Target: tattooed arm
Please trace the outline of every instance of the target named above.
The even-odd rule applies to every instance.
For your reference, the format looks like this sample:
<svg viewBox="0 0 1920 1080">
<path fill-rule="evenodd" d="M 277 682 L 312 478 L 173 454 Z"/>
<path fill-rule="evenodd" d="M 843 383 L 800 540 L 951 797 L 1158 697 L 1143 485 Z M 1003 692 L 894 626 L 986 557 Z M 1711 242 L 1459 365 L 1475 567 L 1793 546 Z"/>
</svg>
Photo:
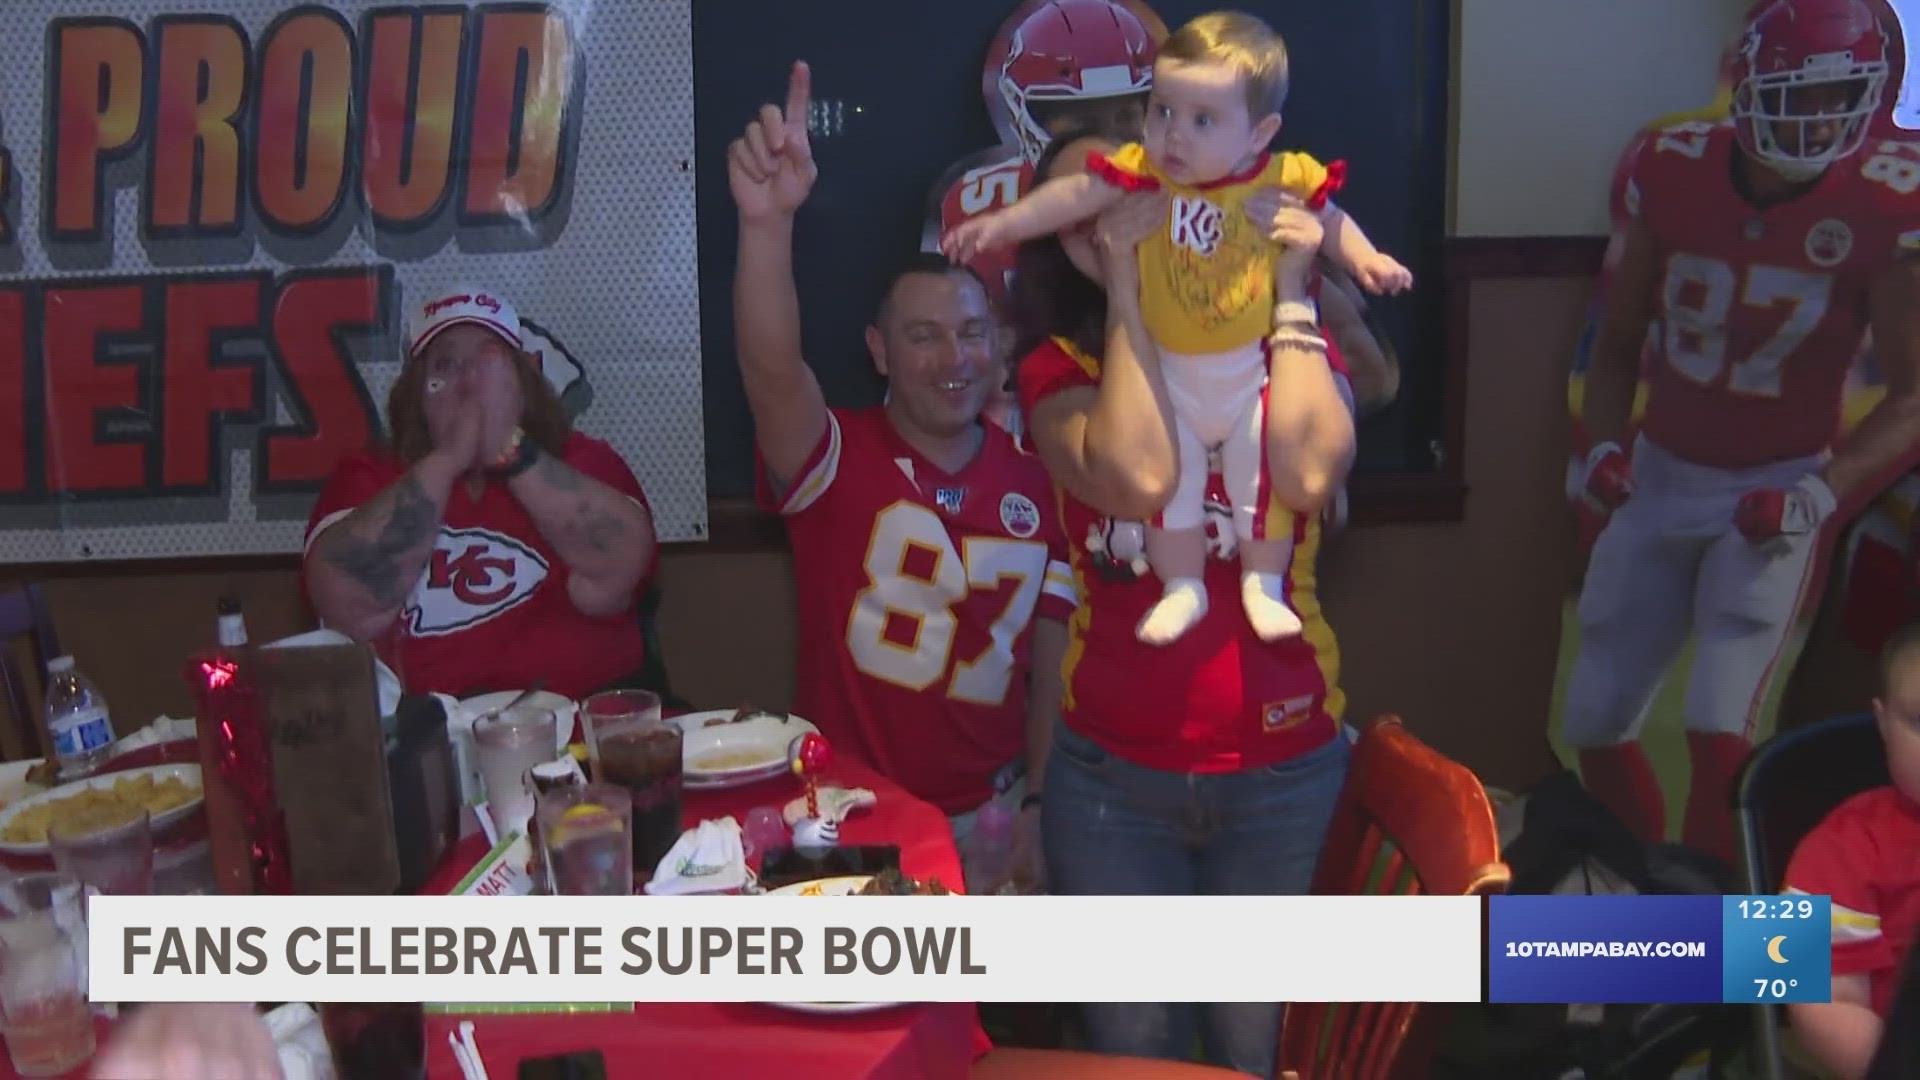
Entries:
<svg viewBox="0 0 1920 1080">
<path fill-rule="evenodd" d="M 544 536 L 568 567 L 568 593 L 577 610 L 591 616 L 612 616 L 631 607 L 636 592 L 653 561 L 656 541 L 651 513 L 638 501 L 542 450 L 534 465 L 509 481 L 509 487 Z"/>
<path fill-rule="evenodd" d="M 311 597 L 323 623 L 363 642 L 388 628 L 421 575 L 432 550 L 450 491 L 466 465 L 451 454 L 436 451 L 425 456 L 389 487 L 316 535 L 304 559 Z"/>
</svg>

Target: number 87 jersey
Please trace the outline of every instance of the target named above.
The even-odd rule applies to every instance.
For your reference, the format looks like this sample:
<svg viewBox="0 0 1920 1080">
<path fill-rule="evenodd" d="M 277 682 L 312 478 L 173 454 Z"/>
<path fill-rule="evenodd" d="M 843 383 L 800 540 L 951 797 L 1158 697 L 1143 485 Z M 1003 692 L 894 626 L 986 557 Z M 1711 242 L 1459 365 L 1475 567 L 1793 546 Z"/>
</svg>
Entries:
<svg viewBox="0 0 1920 1080">
<path fill-rule="evenodd" d="M 1645 227 L 1658 252 L 1645 433 L 1654 443 L 1692 463 L 1731 470 L 1820 453 L 1839 435 L 1847 375 L 1869 326 L 1869 297 L 1874 283 L 1897 259 L 1920 253 L 1920 144 L 1876 138 L 1832 167 L 1798 197 L 1761 207 L 1749 201 L 1734 184 L 1736 140 L 1733 124 L 1692 121 L 1657 129 L 1644 140 L 1625 192 L 1625 210 Z"/>
<path fill-rule="evenodd" d="M 994 772 L 1023 755 L 1032 620 L 1066 621 L 1077 602 L 1063 535 L 1052 513 L 1052 484 L 1038 458 L 1021 451 L 1006 432 L 990 423 L 975 458 L 956 473 L 945 473 L 898 437 L 881 408 L 857 411 L 833 409 L 820 444 L 783 496 L 775 497 L 761 471 L 760 503 L 786 517 L 792 552 L 799 631 L 795 712 L 818 725 L 830 740 L 868 761 L 912 793 L 951 815 L 975 809 L 991 797 Z"/>
</svg>

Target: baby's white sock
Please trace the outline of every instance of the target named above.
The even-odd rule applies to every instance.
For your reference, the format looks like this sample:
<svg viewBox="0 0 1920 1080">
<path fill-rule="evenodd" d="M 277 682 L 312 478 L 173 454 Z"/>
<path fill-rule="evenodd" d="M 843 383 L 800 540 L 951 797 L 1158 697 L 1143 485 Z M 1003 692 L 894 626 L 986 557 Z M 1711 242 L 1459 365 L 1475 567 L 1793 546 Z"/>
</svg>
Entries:
<svg viewBox="0 0 1920 1080">
<path fill-rule="evenodd" d="M 1162 598 L 1143 617 L 1137 631 L 1138 639 L 1148 644 L 1164 645 L 1175 641 L 1207 614 L 1208 602 L 1203 584 L 1199 579 L 1176 578 L 1165 584 Z"/>
<path fill-rule="evenodd" d="M 1284 600 L 1284 574 L 1272 572 L 1246 571 L 1242 577 L 1242 597 L 1245 614 L 1256 633 L 1262 640 L 1271 642 L 1300 634 L 1303 629 L 1302 621 Z"/>
</svg>

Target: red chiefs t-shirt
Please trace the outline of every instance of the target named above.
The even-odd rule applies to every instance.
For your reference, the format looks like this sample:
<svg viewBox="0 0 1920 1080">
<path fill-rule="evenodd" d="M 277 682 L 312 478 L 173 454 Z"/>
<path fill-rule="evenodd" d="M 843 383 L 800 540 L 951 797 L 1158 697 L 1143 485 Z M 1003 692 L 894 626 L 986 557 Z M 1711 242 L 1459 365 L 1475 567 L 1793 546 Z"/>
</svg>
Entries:
<svg viewBox="0 0 1920 1080">
<path fill-rule="evenodd" d="M 975 459 L 954 475 L 944 472 L 899 438 L 882 409 L 830 411 L 827 431 L 784 499 L 775 498 L 762 464 L 758 492 L 763 505 L 787 518 L 796 582 L 799 630 L 796 713 L 816 724 L 837 748 L 860 755 L 918 797 L 952 814 L 973 810 L 991 797 L 993 773 L 1023 754 L 1031 620 L 1037 617 L 1064 621 L 1075 601 L 1062 538 L 1043 508 L 1050 485 L 1039 459 L 1020 451 L 1005 431 L 990 423 Z"/>
<path fill-rule="evenodd" d="M 1760 210 L 1738 195 L 1731 176 L 1736 135 L 1730 122 L 1689 121 L 1660 128 L 1644 137 L 1622 200 L 1626 211 L 1645 223 L 1658 249 L 1657 325 L 1646 369 L 1649 396 L 1643 430 L 1652 441 L 1689 462 L 1717 468 L 1744 468 L 1819 453 L 1839 435 L 1845 382 L 1868 327 L 1868 295 L 1873 282 L 1902 254 L 1920 249 L 1920 144 L 1881 139 L 1830 168 L 1809 192 Z"/>
<path fill-rule="evenodd" d="M 1303 635 L 1273 643 L 1261 642 L 1242 614 L 1238 563 L 1226 557 L 1210 558 L 1203 578 L 1210 605 L 1208 615 L 1170 646 L 1149 646 L 1136 639 L 1137 623 L 1162 594 L 1160 581 L 1150 573 L 1136 578 L 1123 562 L 1110 557 L 1121 525 L 1059 489 L 1056 507 L 1068 540 L 1081 604 L 1069 624 L 1064 718 L 1067 725 L 1119 757 L 1153 768 L 1179 772 L 1220 773 L 1271 765 L 1314 749 L 1339 733 L 1345 698 L 1338 684 L 1339 657 L 1334 635 L 1322 615 L 1315 591 L 1315 562 L 1322 528 L 1318 515 L 1296 515 L 1293 561 L 1286 582 L 1287 598 L 1306 626 Z M 1026 356 L 1019 371 L 1022 406 L 1028 416 L 1049 396 L 1064 389 L 1098 384 L 1099 361 L 1057 338 Z M 1226 505 L 1216 474 L 1208 500 Z"/>
<path fill-rule="evenodd" d="M 572 604 L 567 587 L 568 569 L 504 482 L 489 481 L 476 500 L 463 482 L 455 483 L 428 566 L 409 596 L 393 629 L 375 644 L 383 660 L 393 667 L 408 691 L 454 694 L 524 689 L 540 678 L 548 690 L 576 700 L 640 669 L 644 649 L 637 608 L 601 619 L 583 614 Z M 407 468 L 396 458 L 381 452 L 361 452 L 344 460 L 326 483 L 310 517 L 306 546 L 328 527 L 393 484 Z M 573 468 L 646 506 L 642 487 L 617 453 L 604 442 L 573 432 L 564 444 L 562 458 Z"/>
<path fill-rule="evenodd" d="M 1873 1007 L 1883 1018 L 1888 1015 L 1898 988 L 1902 962 L 1920 932 L 1920 807 L 1891 785 L 1857 794 L 1832 811 L 1796 848 L 1785 879 L 1788 893 L 1831 896 L 1832 974 L 1837 975 L 1869 975 Z"/>
</svg>

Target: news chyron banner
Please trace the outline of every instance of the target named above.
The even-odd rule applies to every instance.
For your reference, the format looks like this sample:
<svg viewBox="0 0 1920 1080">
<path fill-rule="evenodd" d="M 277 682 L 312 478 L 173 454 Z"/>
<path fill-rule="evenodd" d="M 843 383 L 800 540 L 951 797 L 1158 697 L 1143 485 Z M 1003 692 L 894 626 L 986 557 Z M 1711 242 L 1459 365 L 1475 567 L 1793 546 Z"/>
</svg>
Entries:
<svg viewBox="0 0 1920 1080">
<path fill-rule="evenodd" d="M 1084 1001 L 1164 1002 L 1371 1001 L 1474 1002 L 1481 997 L 1482 902 L 1475 897 L 1287 896 L 767 896 L 534 897 L 528 896 L 95 896 L 87 913 L 87 996 L 95 1002 L 173 1001 L 454 1002 L 476 1004 L 609 1002 L 835 1002 L 848 1003 Z"/>
<path fill-rule="evenodd" d="M 1668 1004 L 1825 1002 L 1831 1000 L 1831 900 L 1824 896 L 1603 895 L 1597 896 L 1498 896 L 1490 899 L 1488 934 L 1489 1000 L 1498 1003 L 1663 1003 Z"/>
<path fill-rule="evenodd" d="M 0 563 L 298 552 L 313 496 L 341 455 L 364 448 L 381 429 L 385 397 L 399 370 L 406 312 L 425 295 L 469 288 L 511 301 L 524 321 L 526 345 L 582 431 L 607 440 L 640 475 L 664 540 L 702 536 L 706 512 L 696 248 L 691 0 L 399 4 L 361 0 L 292 4 L 261 0 L 7 0 L 0 70 Z"/>
</svg>

